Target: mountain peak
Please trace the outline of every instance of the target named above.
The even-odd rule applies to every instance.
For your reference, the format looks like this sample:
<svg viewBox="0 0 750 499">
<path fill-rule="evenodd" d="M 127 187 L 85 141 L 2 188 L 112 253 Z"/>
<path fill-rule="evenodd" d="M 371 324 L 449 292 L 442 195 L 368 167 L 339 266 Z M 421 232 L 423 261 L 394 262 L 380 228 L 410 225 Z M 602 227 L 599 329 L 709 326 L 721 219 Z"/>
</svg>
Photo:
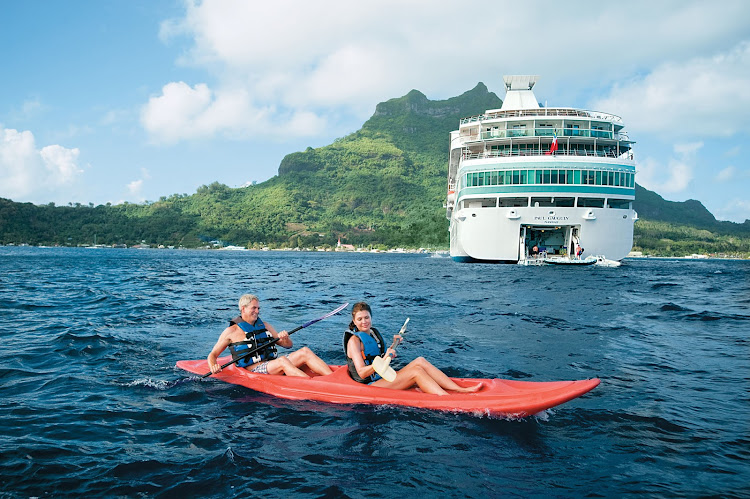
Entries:
<svg viewBox="0 0 750 499">
<path fill-rule="evenodd" d="M 710 213 L 700 201 L 690 199 L 682 202 L 668 201 L 656 193 L 636 184 L 636 199 L 634 203 L 634 207 L 640 216 L 646 219 L 662 221 L 679 224 L 687 224 L 702 228 L 713 227 L 717 221 L 714 216 Z"/>
<path fill-rule="evenodd" d="M 503 103 L 494 93 L 490 92 L 484 83 L 479 82 L 474 88 L 458 96 L 443 100 L 430 100 L 420 90 L 413 89 L 404 96 L 379 103 L 376 107 L 373 117 L 390 117 L 408 114 L 435 117 L 444 117 L 455 115 L 460 118 L 462 113 L 469 112 L 473 114 L 483 112 L 487 109 L 500 107 Z"/>
</svg>

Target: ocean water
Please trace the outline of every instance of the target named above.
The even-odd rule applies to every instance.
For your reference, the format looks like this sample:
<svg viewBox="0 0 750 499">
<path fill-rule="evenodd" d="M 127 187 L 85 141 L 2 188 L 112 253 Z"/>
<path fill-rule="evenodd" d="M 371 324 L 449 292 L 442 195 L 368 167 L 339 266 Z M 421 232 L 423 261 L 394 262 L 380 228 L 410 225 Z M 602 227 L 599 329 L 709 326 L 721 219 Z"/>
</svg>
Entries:
<svg viewBox="0 0 750 499">
<path fill-rule="evenodd" d="M 574 268 L 460 264 L 426 255 L 80 249 L 0 247 L 0 497 L 397 497 L 418 495 L 435 497 L 750 497 L 750 261 L 651 259 L 627 260 L 621 268 Z M 345 303 L 366 300 L 374 307 L 374 323 L 387 337 L 412 318 L 398 357 L 404 361 L 422 355 L 453 376 L 510 378 L 539 381 L 600 377 L 603 383 L 588 394 L 535 417 L 513 420 L 382 406 L 350 406 L 283 400 L 211 379 L 195 381 L 174 366 L 177 360 L 204 358 L 235 311 L 238 296 L 249 291 L 261 296 L 261 316 L 279 329 L 292 329 Z M 346 313 L 305 328 L 292 336 L 296 346 L 309 346 L 330 363 L 342 363 L 341 333 L 349 321 Z"/>
</svg>

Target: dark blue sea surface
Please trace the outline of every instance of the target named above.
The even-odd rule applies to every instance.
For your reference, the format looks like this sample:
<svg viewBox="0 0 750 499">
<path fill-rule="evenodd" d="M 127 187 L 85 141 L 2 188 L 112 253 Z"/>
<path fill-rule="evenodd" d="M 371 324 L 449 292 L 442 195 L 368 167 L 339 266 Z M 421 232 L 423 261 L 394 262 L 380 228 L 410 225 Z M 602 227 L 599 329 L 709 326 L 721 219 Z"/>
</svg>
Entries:
<svg viewBox="0 0 750 499">
<path fill-rule="evenodd" d="M 0 497 L 397 497 L 419 495 L 430 497 L 750 497 L 750 261 L 651 259 L 626 260 L 620 268 L 461 264 L 427 255 L 88 249 L 0 247 Z M 375 325 L 387 336 L 396 332 L 407 316 L 411 318 L 397 362 L 423 356 L 453 376 L 511 378 L 534 381 L 601 378 L 601 385 L 586 395 L 537 416 L 515 420 L 382 406 L 348 406 L 280 399 L 211 379 L 174 383 L 187 375 L 174 366 L 177 360 L 204 358 L 237 309 L 237 298 L 248 291 L 261 296 L 261 316 L 279 329 L 292 329 L 345 303 L 366 300 L 373 306 Z M 297 347 L 307 345 L 330 363 L 344 363 L 341 335 L 350 318 L 347 312 L 305 328 L 292 337 Z"/>
</svg>

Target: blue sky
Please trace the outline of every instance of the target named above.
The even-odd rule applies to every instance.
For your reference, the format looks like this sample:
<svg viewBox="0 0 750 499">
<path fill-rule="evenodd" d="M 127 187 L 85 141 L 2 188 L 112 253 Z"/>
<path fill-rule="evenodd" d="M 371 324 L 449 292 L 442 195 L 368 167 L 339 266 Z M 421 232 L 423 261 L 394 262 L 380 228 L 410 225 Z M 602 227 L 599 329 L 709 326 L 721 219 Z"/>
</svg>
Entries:
<svg viewBox="0 0 750 499">
<path fill-rule="evenodd" d="M 377 103 L 418 89 L 434 101 L 460 95 L 481 81 L 503 98 L 503 74 L 540 74 L 536 97 L 550 106 L 577 107 L 617 114 L 623 118 L 631 139 L 636 140 L 637 182 L 671 200 L 699 199 L 718 219 L 742 222 L 750 216 L 750 1 L 632 1 L 627 4 L 585 0 L 574 3 L 497 1 L 471 7 L 445 1 L 274 1 L 72 0 L 66 1 L 0 0 L 0 197 L 38 204 L 146 202 L 174 194 L 193 194 L 199 186 L 217 181 L 235 187 L 272 178 L 285 154 L 327 144 L 358 129 L 372 114 Z"/>
</svg>

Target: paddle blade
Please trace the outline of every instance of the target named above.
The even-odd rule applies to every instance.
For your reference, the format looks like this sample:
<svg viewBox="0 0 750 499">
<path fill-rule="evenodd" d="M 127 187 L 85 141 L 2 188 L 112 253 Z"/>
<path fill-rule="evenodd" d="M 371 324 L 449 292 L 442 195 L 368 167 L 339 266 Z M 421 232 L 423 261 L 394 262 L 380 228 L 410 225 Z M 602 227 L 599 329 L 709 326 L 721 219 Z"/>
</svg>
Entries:
<svg viewBox="0 0 750 499">
<path fill-rule="evenodd" d="M 398 334 L 404 334 L 406 330 L 408 322 L 409 322 L 410 318 L 407 318 L 405 321 Z"/>
<path fill-rule="evenodd" d="M 390 356 L 386 358 L 381 357 L 377 357 L 374 359 L 372 364 L 375 371 L 378 374 L 384 379 L 389 382 L 393 382 L 396 378 L 397 374 L 395 370 L 390 366 L 391 358 Z"/>
</svg>

